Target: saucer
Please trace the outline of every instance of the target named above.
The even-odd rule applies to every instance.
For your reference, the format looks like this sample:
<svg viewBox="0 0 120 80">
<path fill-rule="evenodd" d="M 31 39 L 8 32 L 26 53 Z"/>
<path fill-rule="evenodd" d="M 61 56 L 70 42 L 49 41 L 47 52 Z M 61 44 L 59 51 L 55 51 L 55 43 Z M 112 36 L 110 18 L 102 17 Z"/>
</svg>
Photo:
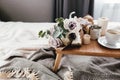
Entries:
<svg viewBox="0 0 120 80">
<path fill-rule="evenodd" d="M 101 37 L 98 38 L 98 43 L 103 46 L 111 49 L 120 49 L 120 43 L 114 44 L 116 45 L 111 45 L 107 43 L 105 36 Z"/>
</svg>

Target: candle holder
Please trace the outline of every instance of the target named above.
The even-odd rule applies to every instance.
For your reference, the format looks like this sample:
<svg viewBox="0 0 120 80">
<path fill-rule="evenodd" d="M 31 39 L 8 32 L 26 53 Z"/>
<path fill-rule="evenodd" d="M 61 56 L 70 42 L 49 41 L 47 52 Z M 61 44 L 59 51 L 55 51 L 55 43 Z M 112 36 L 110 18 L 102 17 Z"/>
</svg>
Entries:
<svg viewBox="0 0 120 80">
<path fill-rule="evenodd" d="M 90 35 L 88 34 L 84 34 L 83 39 L 83 43 L 86 44 L 90 44 Z"/>
<path fill-rule="evenodd" d="M 92 40 L 95 40 L 99 38 L 101 31 L 101 27 L 97 25 L 92 25 L 90 28 L 90 35 Z"/>
</svg>

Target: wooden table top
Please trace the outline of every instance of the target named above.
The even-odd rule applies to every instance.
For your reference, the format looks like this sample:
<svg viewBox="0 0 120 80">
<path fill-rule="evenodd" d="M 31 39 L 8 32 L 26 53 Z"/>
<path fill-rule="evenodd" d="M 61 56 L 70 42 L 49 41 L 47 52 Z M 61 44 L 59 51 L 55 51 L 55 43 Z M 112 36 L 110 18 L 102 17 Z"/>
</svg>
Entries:
<svg viewBox="0 0 120 80">
<path fill-rule="evenodd" d="M 99 42 L 95 41 L 91 41 L 91 43 L 87 45 L 83 45 L 79 48 L 68 50 L 61 50 L 64 48 L 57 48 L 56 51 L 57 55 L 58 53 L 63 54 L 67 54 L 80 55 L 93 56 L 98 56 L 111 57 L 120 58 L 120 49 L 114 50 L 116 49 L 112 49 L 106 48 L 104 47 L 97 43 Z"/>
</svg>

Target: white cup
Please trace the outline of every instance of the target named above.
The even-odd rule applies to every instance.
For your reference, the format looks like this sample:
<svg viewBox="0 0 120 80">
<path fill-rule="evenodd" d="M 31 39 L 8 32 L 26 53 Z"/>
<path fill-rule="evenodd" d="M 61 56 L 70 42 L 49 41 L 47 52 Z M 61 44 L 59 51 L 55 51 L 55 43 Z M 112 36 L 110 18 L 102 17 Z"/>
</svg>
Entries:
<svg viewBox="0 0 120 80">
<path fill-rule="evenodd" d="M 109 19 L 106 17 L 102 17 L 98 19 L 98 26 L 101 26 L 101 35 L 104 36 L 106 32 Z"/>
<path fill-rule="evenodd" d="M 115 44 L 120 43 L 120 30 L 114 29 L 108 29 L 106 32 L 105 36 L 108 44 L 113 45 L 117 45 Z"/>
</svg>

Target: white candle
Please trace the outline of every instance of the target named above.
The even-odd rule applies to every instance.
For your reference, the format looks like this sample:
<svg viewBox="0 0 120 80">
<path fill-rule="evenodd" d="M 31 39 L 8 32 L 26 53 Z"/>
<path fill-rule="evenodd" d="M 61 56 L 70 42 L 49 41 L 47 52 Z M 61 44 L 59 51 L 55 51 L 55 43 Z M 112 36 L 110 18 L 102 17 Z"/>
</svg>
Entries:
<svg viewBox="0 0 120 80">
<path fill-rule="evenodd" d="M 83 43 L 85 44 L 89 44 L 90 42 L 90 35 L 86 34 L 83 36 Z"/>
<path fill-rule="evenodd" d="M 108 18 L 104 17 L 100 18 L 98 20 L 98 26 L 101 26 L 101 35 L 104 36 L 105 35 L 108 23 Z"/>
</svg>

